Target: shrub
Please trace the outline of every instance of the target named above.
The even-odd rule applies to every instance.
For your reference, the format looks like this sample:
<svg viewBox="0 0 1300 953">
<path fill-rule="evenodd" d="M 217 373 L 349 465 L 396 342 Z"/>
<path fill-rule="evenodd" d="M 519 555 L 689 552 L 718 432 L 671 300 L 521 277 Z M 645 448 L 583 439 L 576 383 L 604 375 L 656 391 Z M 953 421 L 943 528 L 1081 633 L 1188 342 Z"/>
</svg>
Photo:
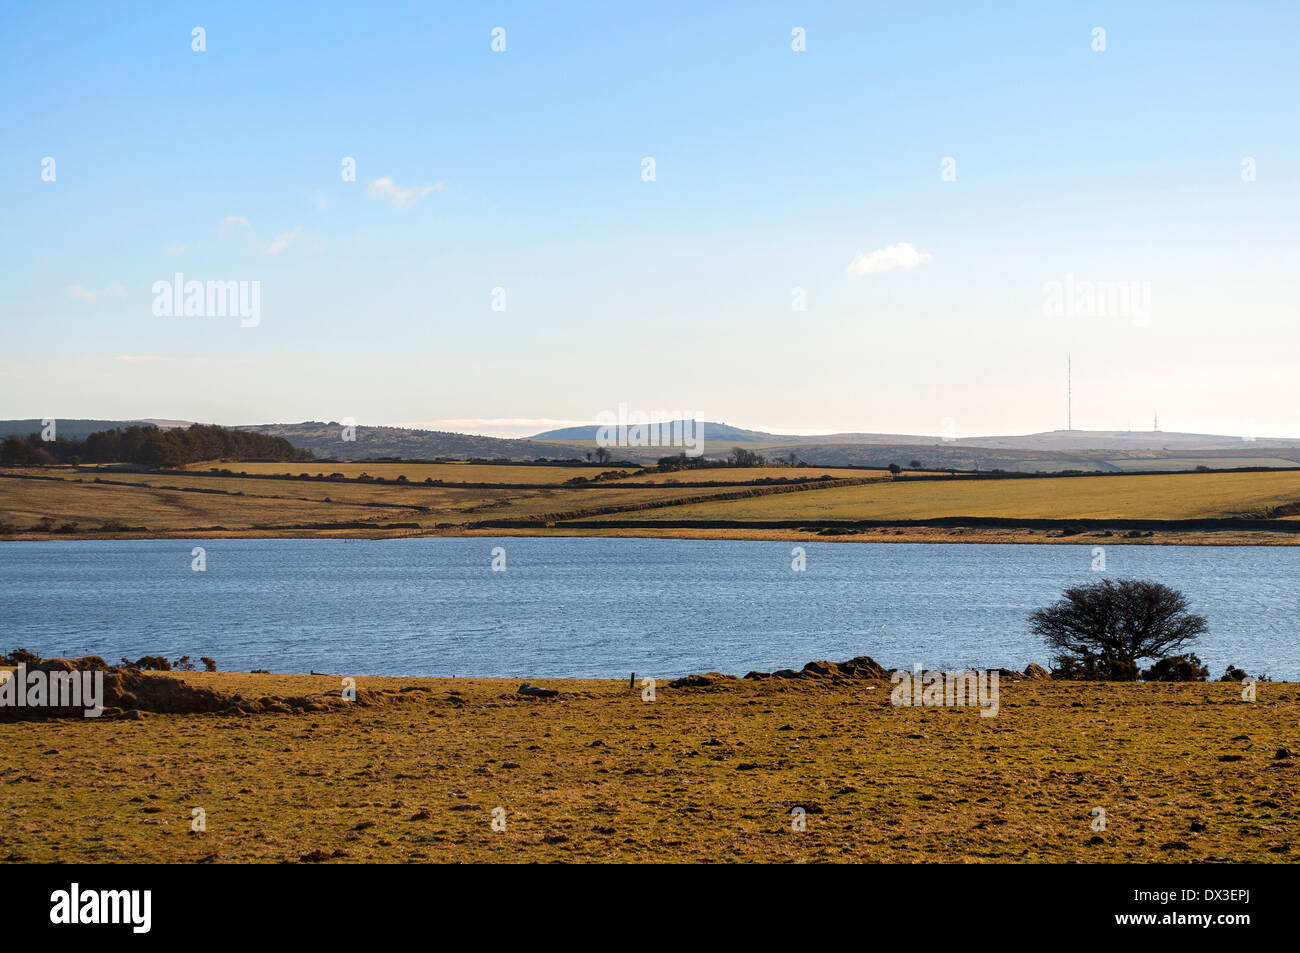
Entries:
<svg viewBox="0 0 1300 953">
<path fill-rule="evenodd" d="M 126 658 L 122 658 L 122 664 L 127 667 L 143 670 L 170 671 L 172 667 L 170 662 L 164 656 L 145 656 L 133 662 Z"/>
<path fill-rule="evenodd" d="M 200 661 L 204 666 L 204 670 L 208 672 L 217 672 L 217 665 L 214 659 L 207 657 L 201 657 Z"/>
<path fill-rule="evenodd" d="M 1210 671 L 1195 654 L 1164 657 L 1142 673 L 1142 678 L 1146 681 L 1173 682 L 1206 681 Z"/>
<path fill-rule="evenodd" d="M 1135 680 L 1138 674 L 1136 662 L 1143 659 L 1162 660 L 1178 651 L 1205 631 L 1208 625 L 1203 617 L 1189 613 L 1187 599 L 1182 593 L 1158 583 L 1140 580 L 1107 580 L 1066 590 L 1063 598 L 1049 607 L 1036 611 L 1031 618 L 1032 631 L 1056 651 L 1056 677 L 1113 680 Z"/>
<path fill-rule="evenodd" d="M 0 665 L 15 666 L 22 664 L 33 664 L 40 661 L 40 656 L 21 648 L 16 648 L 7 655 L 0 654 Z"/>
<path fill-rule="evenodd" d="M 1051 678 L 1058 680 L 1135 681 L 1139 678 L 1137 664 L 1130 660 L 1104 659 L 1094 657 L 1086 658 L 1060 657 L 1051 672 Z"/>
<path fill-rule="evenodd" d="M 1218 681 L 1225 682 L 1240 682 L 1249 677 L 1248 673 L 1229 664 L 1222 677 Z"/>
</svg>

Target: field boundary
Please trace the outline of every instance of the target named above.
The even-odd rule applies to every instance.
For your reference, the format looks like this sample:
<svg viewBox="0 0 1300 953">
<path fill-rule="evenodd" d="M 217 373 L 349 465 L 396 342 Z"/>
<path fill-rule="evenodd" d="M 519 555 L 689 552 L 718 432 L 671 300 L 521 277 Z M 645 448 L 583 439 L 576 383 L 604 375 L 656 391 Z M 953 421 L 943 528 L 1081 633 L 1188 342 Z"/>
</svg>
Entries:
<svg viewBox="0 0 1300 953">
<path fill-rule="evenodd" d="M 1209 530 L 1266 530 L 1280 532 L 1300 533 L 1300 520 L 1277 520 L 1228 517 L 1175 520 L 1108 518 L 1030 518 L 951 516 L 917 519 L 820 520 L 726 520 L 710 519 L 688 520 L 597 520 L 586 518 L 553 521 L 558 529 L 769 529 L 773 530 L 870 529 L 900 527 L 1036 529 L 1044 530 L 1077 528 L 1082 531 L 1101 530 L 1159 530 L 1182 531 Z M 468 528 L 505 529 L 537 528 L 540 521 L 501 519 L 481 521 Z"/>
</svg>

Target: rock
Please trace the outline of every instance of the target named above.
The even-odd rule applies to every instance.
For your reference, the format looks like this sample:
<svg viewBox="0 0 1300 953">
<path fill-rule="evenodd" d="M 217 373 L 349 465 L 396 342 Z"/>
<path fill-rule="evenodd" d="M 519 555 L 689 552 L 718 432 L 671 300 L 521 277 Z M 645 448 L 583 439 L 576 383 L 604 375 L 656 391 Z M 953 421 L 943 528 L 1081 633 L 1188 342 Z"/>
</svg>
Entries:
<svg viewBox="0 0 1300 953">
<path fill-rule="evenodd" d="M 1278 760 L 1291 758 L 1294 756 L 1290 749 L 1281 746 L 1276 752 L 1273 759 Z"/>
<path fill-rule="evenodd" d="M 669 682 L 669 687 L 674 688 L 697 687 L 704 687 L 712 685 L 713 681 L 704 675 L 696 674 L 692 674 L 673 680 Z"/>
<path fill-rule="evenodd" d="M 518 689 L 517 694 L 530 697 L 545 698 L 555 697 L 559 694 L 557 690 L 546 688 L 539 686 L 533 686 L 527 683 L 522 683 Z"/>
<path fill-rule="evenodd" d="M 850 674 L 854 677 L 878 679 L 889 677 L 889 671 L 869 656 L 861 655 L 848 660 L 840 665 L 841 670 L 851 670 Z"/>
<path fill-rule="evenodd" d="M 1051 676 L 1049 672 L 1043 667 L 1035 663 L 1031 663 L 1026 668 L 1023 673 L 1024 678 L 1032 680 L 1050 680 Z"/>
<path fill-rule="evenodd" d="M 744 677 L 745 679 L 756 680 L 766 679 L 771 677 L 770 673 L 755 671 L 749 671 Z"/>
<path fill-rule="evenodd" d="M 1201 833 L 1207 831 L 1207 826 L 1203 819 L 1194 819 L 1190 825 L 1190 831 L 1197 833 Z"/>
<path fill-rule="evenodd" d="M 318 849 L 300 856 L 300 861 L 303 862 L 313 863 L 322 862 L 330 859 L 332 855 L 328 852 Z"/>
<path fill-rule="evenodd" d="M 726 681 L 735 681 L 734 676 L 716 672 L 710 672 L 703 674 L 692 674 L 669 682 L 669 687 L 675 688 L 692 687 L 706 687 Z"/>
<path fill-rule="evenodd" d="M 839 663 L 826 661 L 812 661 L 805 664 L 803 668 L 804 673 L 820 676 L 839 676 L 843 674 Z"/>
<path fill-rule="evenodd" d="M 112 671 L 111 667 L 100 656 L 85 656 L 77 658 L 53 658 L 43 659 L 36 663 L 28 666 L 28 671 L 55 672 L 80 671 Z"/>
<path fill-rule="evenodd" d="M 797 679 L 803 677 L 801 672 L 790 669 L 780 669 L 772 673 L 772 677 L 776 678 L 791 679 Z"/>
<path fill-rule="evenodd" d="M 520 767 L 518 763 L 511 761 L 507 761 L 502 764 L 502 769 L 516 769 Z"/>
</svg>

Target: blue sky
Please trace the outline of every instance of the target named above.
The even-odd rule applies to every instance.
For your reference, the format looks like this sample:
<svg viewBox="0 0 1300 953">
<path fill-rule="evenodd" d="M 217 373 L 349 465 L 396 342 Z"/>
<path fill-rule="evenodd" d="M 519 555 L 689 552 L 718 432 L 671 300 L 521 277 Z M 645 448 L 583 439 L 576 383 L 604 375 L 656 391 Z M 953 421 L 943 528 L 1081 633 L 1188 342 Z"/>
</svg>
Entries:
<svg viewBox="0 0 1300 953">
<path fill-rule="evenodd" d="M 520 434 L 626 405 L 784 431 L 857 430 L 970 435 L 1063 427 L 1065 354 L 1073 353 L 1076 428 L 1147 428 L 1156 409 L 1163 429 L 1296 436 L 1300 301 L 1300 130 L 1299 5 L 1278 3 L 1000 4 L 609 4 L 199 4 L 161 13 L 145 4 L 108 8 L 7 3 L 0 13 L 0 241 L 0 417 L 168 417 L 229 423 L 353 418 L 364 424 L 436 422 L 449 429 Z M 152 286 L 179 271 L 190 281 L 260 281 L 260 319 L 155 316 Z M 1144 290 L 1150 307 L 1049 313 L 1046 285 L 1067 282 Z M 356 182 L 342 181 L 342 159 L 356 158 Z M 493 28 L 505 28 L 506 51 L 491 50 Z M 192 28 L 205 30 L 206 51 L 192 50 Z M 791 49 L 795 27 L 806 31 L 806 51 Z M 55 159 L 55 181 L 41 179 L 44 158 Z M 643 181 L 643 158 L 655 159 L 655 181 Z"/>
</svg>

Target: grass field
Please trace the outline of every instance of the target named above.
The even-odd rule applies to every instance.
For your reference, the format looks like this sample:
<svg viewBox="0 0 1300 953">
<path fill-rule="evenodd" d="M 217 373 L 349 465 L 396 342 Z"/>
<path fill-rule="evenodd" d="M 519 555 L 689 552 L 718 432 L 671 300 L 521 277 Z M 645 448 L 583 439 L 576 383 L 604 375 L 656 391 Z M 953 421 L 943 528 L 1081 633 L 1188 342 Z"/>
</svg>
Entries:
<svg viewBox="0 0 1300 953">
<path fill-rule="evenodd" d="M 380 535 L 388 522 L 418 523 L 422 531 L 433 532 L 439 524 L 462 524 L 484 519 L 529 519 L 552 513 L 567 513 L 722 493 L 725 489 L 635 486 L 626 490 L 598 486 L 586 489 L 523 489 L 506 484 L 486 489 L 435 486 L 353 483 L 161 474 L 105 473 L 102 478 L 113 483 L 94 483 L 95 475 L 65 469 L 9 471 L 32 476 L 55 476 L 59 479 L 0 479 L 0 523 L 28 531 L 46 516 L 58 524 L 77 523 L 77 531 L 66 535 L 93 535 L 107 521 L 174 535 L 218 526 L 227 531 L 247 531 L 256 526 L 367 521 L 367 528 L 345 530 L 354 535 Z"/>
<path fill-rule="evenodd" d="M 590 478 L 614 468 L 606 466 L 577 467 L 455 463 L 422 464 L 418 463 L 362 463 L 314 461 L 299 463 L 219 461 L 191 465 L 187 470 L 206 471 L 213 467 L 251 474 L 298 475 L 305 473 L 311 476 L 339 473 L 351 479 L 366 474 L 391 480 L 403 475 L 413 484 L 429 479 L 447 482 L 510 484 L 559 484 L 579 476 Z"/>
<path fill-rule="evenodd" d="M 518 680 L 361 679 L 360 689 L 421 684 L 433 690 L 419 702 L 300 715 L 148 715 L 141 721 L 90 719 L 0 725 L 0 858 L 12 862 L 296 862 L 315 851 L 334 862 L 576 861 L 937 862 L 1294 862 L 1300 847 L 1300 758 L 1274 758 L 1278 748 L 1300 749 L 1300 684 L 1261 683 L 1257 702 L 1246 704 L 1233 684 L 1102 684 L 1002 681 L 999 714 L 986 719 L 970 708 L 901 708 L 888 704 L 889 683 L 733 682 L 707 689 L 659 688 L 652 704 L 616 681 L 546 681 L 563 694 L 549 701 L 519 699 Z M 186 673 L 189 682 L 257 697 L 339 689 L 338 678 Z M 792 830 L 791 808 L 807 810 L 807 831 Z M 205 811 L 207 832 L 189 830 L 195 807 Z M 1106 831 L 1090 827 L 1095 807 L 1106 811 Z M 492 830 L 492 810 L 505 810 L 506 830 Z"/>
<path fill-rule="evenodd" d="M 0 520 L 24 528 L 47 516 L 57 523 L 74 522 L 83 533 L 110 521 L 162 531 L 221 525 L 228 528 L 249 527 L 259 523 L 328 522 L 371 520 L 386 513 L 393 518 L 410 514 L 400 509 L 384 510 L 347 504 L 194 493 L 65 481 L 48 481 L 0 479 Z"/>
<path fill-rule="evenodd" d="M 1300 542 L 1300 534 L 1284 535 L 1300 518 L 1300 471 L 981 479 L 961 475 L 951 479 L 890 478 L 879 471 L 805 468 L 719 469 L 667 477 L 661 474 L 574 487 L 552 481 L 539 486 L 520 485 L 540 474 L 549 478 L 574 472 L 568 468 L 448 464 L 429 471 L 394 463 L 410 479 L 421 473 L 493 475 L 503 482 L 482 486 L 341 482 L 214 475 L 75 470 L 70 467 L 9 470 L 0 475 L 0 530 L 7 538 L 48 538 L 51 529 L 75 523 L 60 536 L 103 536 L 106 529 L 126 535 L 337 535 L 372 536 L 472 532 L 483 521 L 549 521 L 561 532 L 566 520 L 661 522 L 786 521 L 795 524 L 860 520 L 885 522 L 955 517 L 1020 519 L 1191 520 L 1228 517 L 1275 519 L 1276 528 L 1233 529 L 1233 542 Z M 851 486 L 802 486 L 725 485 L 741 479 L 823 475 L 871 481 Z M 970 541 L 961 528 L 928 531 L 923 538 Z M 1033 526 L 997 541 L 1035 541 Z M 1162 531 L 1165 543 L 1193 530 L 1185 525 Z M 704 475 L 723 486 L 689 486 Z M 898 533 L 853 536 L 894 541 Z M 357 475 L 379 468 L 354 464 Z M 745 532 L 741 525 L 711 535 Z M 671 532 L 689 535 L 690 527 L 674 527 Z M 236 465 L 272 469 L 283 464 Z M 509 532 L 534 530 L 516 525 Z"/>
<path fill-rule="evenodd" d="M 1037 518 L 1103 518 L 1190 519 L 1263 514 L 1272 507 L 1300 501 L 1300 471 L 1267 473 L 1196 473 L 1192 474 L 1041 478 L 998 480 L 900 481 L 830 489 L 815 492 L 698 504 L 654 511 L 638 518 L 682 520 L 850 520 L 925 519 L 948 516 Z"/>
</svg>

